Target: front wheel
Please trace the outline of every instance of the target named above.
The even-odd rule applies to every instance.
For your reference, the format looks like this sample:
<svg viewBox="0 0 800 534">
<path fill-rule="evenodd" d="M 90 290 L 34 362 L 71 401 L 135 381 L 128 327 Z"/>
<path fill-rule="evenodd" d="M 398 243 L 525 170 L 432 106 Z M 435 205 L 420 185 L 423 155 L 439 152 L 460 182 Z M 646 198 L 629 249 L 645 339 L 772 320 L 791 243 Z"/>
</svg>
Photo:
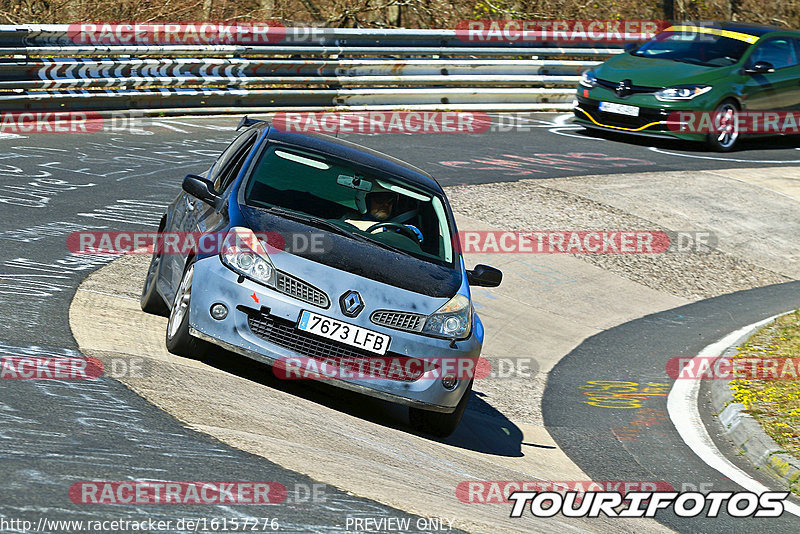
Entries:
<svg viewBox="0 0 800 534">
<path fill-rule="evenodd" d="M 190 335 L 189 330 L 189 320 L 190 302 L 194 270 L 194 260 L 190 260 L 185 270 L 170 311 L 166 332 L 166 346 L 169 352 L 177 355 L 196 358 L 204 355 L 208 349 L 207 343 Z"/>
<path fill-rule="evenodd" d="M 715 109 L 713 117 L 713 124 L 717 131 L 707 134 L 707 145 L 713 150 L 719 152 L 728 152 L 734 149 L 739 139 L 740 135 L 736 115 L 739 110 L 737 105 L 732 100 L 727 100 L 722 103 Z"/>
<path fill-rule="evenodd" d="M 422 433 L 441 438 L 445 438 L 454 432 L 461 420 L 471 395 L 472 387 L 472 382 L 471 380 L 456 408 L 452 413 L 445 413 L 435 412 L 418 408 L 409 407 L 409 418 L 412 428 Z"/>
<path fill-rule="evenodd" d="M 168 316 L 170 311 L 162 298 L 158 292 L 156 287 L 161 259 L 161 254 L 154 252 L 147 272 L 145 283 L 140 299 L 140 306 L 143 311 L 147 313 L 163 316 Z"/>
</svg>

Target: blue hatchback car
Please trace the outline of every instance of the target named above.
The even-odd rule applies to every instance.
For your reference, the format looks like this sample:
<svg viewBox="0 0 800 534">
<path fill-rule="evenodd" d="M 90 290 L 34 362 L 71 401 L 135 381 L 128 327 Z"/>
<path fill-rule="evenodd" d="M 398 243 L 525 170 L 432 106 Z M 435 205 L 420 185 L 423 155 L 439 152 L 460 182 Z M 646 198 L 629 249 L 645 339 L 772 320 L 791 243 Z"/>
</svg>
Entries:
<svg viewBox="0 0 800 534">
<path fill-rule="evenodd" d="M 160 247 L 154 252 L 141 298 L 142 310 L 169 316 L 166 337 L 167 350 L 185 356 L 196 355 L 215 345 L 290 373 L 321 370 L 304 376 L 325 380 L 344 388 L 409 406 L 409 422 L 420 432 L 443 437 L 453 432 L 463 415 L 472 387 L 474 366 L 482 348 L 483 326 L 472 305 L 469 285 L 495 287 L 502 279 L 501 271 L 481 264 L 467 271 L 458 244 L 456 223 L 442 188 L 430 175 L 397 159 L 346 141 L 326 136 L 280 132 L 263 121 L 244 118 L 240 126 L 247 128 L 228 146 L 205 176 L 187 175 L 183 189 L 162 218 L 159 229 L 163 236 L 175 233 L 205 237 L 216 245 L 173 254 Z"/>
</svg>

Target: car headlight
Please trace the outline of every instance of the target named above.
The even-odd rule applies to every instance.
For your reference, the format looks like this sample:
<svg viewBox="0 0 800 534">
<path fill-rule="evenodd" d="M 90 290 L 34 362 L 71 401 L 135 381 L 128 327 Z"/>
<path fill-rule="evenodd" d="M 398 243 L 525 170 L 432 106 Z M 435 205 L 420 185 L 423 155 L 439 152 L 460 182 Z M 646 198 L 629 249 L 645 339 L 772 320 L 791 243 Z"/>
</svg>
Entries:
<svg viewBox="0 0 800 534">
<path fill-rule="evenodd" d="M 582 73 L 579 83 L 581 86 L 589 88 L 596 87 L 597 85 L 597 79 L 595 75 L 592 71 L 586 71 Z"/>
<path fill-rule="evenodd" d="M 668 87 L 660 90 L 655 93 L 655 97 L 659 100 L 664 101 L 688 101 L 711 90 L 713 86 L 701 85 L 686 85 L 682 86 Z"/>
<path fill-rule="evenodd" d="M 253 232 L 249 229 L 241 227 L 233 227 L 226 235 L 221 249 L 220 256 L 222 263 L 234 271 L 254 281 L 274 288 L 276 275 L 274 266 L 270 260 L 265 247 Z"/>
<path fill-rule="evenodd" d="M 470 300 L 465 295 L 457 294 L 435 312 L 427 317 L 422 332 L 436 336 L 457 339 L 463 339 L 468 337 L 471 331 L 472 313 L 472 308 Z"/>
</svg>

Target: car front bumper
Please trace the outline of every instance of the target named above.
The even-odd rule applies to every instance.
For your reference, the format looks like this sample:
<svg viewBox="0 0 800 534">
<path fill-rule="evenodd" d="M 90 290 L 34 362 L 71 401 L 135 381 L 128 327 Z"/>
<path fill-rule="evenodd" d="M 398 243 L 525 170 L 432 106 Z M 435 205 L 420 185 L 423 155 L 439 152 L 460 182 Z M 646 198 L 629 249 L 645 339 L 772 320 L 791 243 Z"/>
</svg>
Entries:
<svg viewBox="0 0 800 534">
<path fill-rule="evenodd" d="M 652 137 L 671 138 L 694 141 L 702 141 L 706 138 L 704 134 L 683 133 L 672 129 L 667 125 L 668 115 L 678 110 L 669 108 L 660 108 L 644 107 L 633 102 L 625 104 L 636 105 L 639 109 L 639 115 L 635 117 L 606 112 L 599 109 L 600 100 L 579 96 L 577 98 L 577 105 L 574 109 L 575 122 L 584 126 L 591 128 L 628 134 L 641 135 Z"/>
<path fill-rule="evenodd" d="M 238 275 L 223 265 L 216 255 L 199 260 L 195 264 L 189 318 L 191 334 L 233 352 L 266 364 L 272 364 L 281 360 L 309 356 L 291 348 L 273 343 L 254 333 L 247 318 L 254 313 L 267 314 L 283 324 L 296 324 L 303 309 L 342 320 L 329 309 L 323 310 L 247 279 L 240 280 Z M 418 380 L 408 381 L 369 377 L 324 379 L 333 385 L 400 404 L 441 412 L 452 412 L 466 391 L 469 381 L 460 377 L 457 387 L 451 391 L 443 386 L 440 375 L 434 370 L 423 374 Z M 450 348 L 450 341 L 387 328 L 368 322 L 372 309 L 364 309 L 357 318 L 346 321 L 391 336 L 390 354 L 421 359 L 452 358 L 469 358 L 476 362 L 482 347 L 476 335 L 456 342 L 456 348 Z M 218 320 L 211 317 L 209 308 L 218 303 L 225 305 L 229 311 L 226 319 Z M 304 342 L 314 343 L 316 338 L 312 335 L 303 333 Z M 339 305 L 334 299 L 332 306 Z"/>
</svg>

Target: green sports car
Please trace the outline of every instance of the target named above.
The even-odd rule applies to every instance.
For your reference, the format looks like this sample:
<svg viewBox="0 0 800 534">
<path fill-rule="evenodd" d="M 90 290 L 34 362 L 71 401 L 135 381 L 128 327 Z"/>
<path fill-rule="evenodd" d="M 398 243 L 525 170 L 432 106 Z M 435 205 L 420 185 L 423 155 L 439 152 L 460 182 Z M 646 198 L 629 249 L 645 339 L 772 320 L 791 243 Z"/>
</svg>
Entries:
<svg viewBox="0 0 800 534">
<path fill-rule="evenodd" d="M 585 127 L 633 134 L 675 138 L 705 142 L 715 151 L 731 151 L 742 135 L 738 121 L 730 118 L 753 112 L 800 110 L 800 32 L 783 30 L 775 27 L 735 23 L 711 23 L 713 24 L 672 26 L 643 44 L 631 48 L 583 74 L 578 88 L 575 121 Z M 707 133 L 700 130 L 682 131 L 673 122 L 677 112 L 713 112 L 716 128 Z"/>
</svg>

